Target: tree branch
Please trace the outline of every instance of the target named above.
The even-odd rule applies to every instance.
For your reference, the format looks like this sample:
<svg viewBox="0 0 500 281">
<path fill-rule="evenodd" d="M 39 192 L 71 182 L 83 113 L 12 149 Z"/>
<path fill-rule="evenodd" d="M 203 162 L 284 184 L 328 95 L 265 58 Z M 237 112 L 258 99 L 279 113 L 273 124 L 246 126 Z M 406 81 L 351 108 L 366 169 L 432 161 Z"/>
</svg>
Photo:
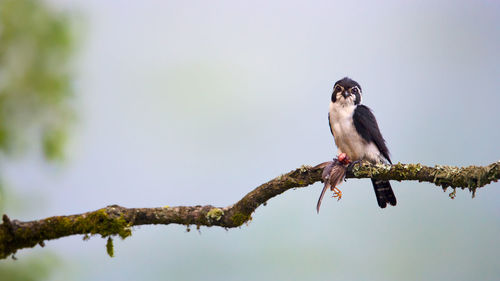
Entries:
<svg viewBox="0 0 500 281">
<path fill-rule="evenodd" d="M 140 225 L 153 224 L 175 224 L 203 226 L 218 226 L 226 228 L 231 228 L 240 226 L 251 219 L 251 215 L 261 204 L 291 188 L 305 187 L 321 180 L 321 175 L 324 165 L 320 164 L 314 167 L 303 166 L 286 174 L 281 175 L 261 185 L 250 192 L 235 204 L 224 208 L 220 208 L 209 205 L 203 206 L 188 206 L 149 208 L 127 208 L 115 205 L 110 206 L 94 211 L 81 214 L 66 216 L 56 216 L 34 221 L 23 222 L 9 219 L 7 215 L 3 214 L 3 222 L 0 226 L 0 258 L 5 258 L 16 253 L 17 250 L 38 245 L 44 246 L 44 241 L 79 234 L 85 234 L 84 239 L 92 235 L 99 234 L 103 237 L 119 236 L 123 239 L 131 235 L 131 227 Z M 375 165 L 364 162 L 354 165 L 348 169 L 346 178 L 371 178 L 389 180 L 417 180 L 421 182 L 429 182 L 441 187 L 446 191 L 446 187 L 468 189 L 474 195 L 477 189 L 500 179 L 500 160 L 487 166 L 474 166 L 464 167 L 440 166 L 430 167 L 417 164 Z M 108 238 L 107 248 L 110 257 L 113 253 L 112 240 Z"/>
</svg>

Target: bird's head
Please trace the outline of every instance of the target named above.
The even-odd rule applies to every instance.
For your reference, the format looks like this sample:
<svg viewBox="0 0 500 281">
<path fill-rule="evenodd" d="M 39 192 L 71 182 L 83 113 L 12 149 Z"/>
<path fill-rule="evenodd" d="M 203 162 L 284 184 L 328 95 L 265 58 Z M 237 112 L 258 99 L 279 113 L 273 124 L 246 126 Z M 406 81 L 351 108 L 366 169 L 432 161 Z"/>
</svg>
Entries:
<svg viewBox="0 0 500 281">
<path fill-rule="evenodd" d="M 362 97 L 362 93 L 361 86 L 355 81 L 347 77 L 346 77 L 336 82 L 334 86 L 332 95 L 331 100 L 334 103 L 339 103 L 343 105 L 356 105 L 361 103 Z"/>
</svg>

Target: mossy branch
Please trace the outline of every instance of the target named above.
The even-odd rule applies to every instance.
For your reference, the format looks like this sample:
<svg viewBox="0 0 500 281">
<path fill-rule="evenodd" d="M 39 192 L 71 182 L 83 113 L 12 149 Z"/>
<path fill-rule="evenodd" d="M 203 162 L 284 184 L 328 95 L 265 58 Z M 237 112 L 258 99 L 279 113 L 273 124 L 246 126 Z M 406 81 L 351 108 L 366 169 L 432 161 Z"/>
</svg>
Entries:
<svg viewBox="0 0 500 281">
<path fill-rule="evenodd" d="M 220 208 L 208 205 L 149 208 L 127 208 L 114 205 L 94 211 L 81 214 L 66 216 L 56 216 L 34 221 L 23 222 L 9 219 L 7 215 L 3 215 L 3 222 L 0 226 L 0 258 L 5 258 L 16 253 L 17 250 L 38 245 L 44 246 L 44 241 L 72 235 L 82 234 L 86 236 L 99 234 L 103 237 L 119 236 L 123 239 L 131 235 L 131 227 L 139 225 L 154 224 L 173 224 L 204 226 L 218 226 L 226 228 L 231 228 L 240 226 L 251 219 L 251 215 L 255 209 L 270 199 L 292 188 L 305 187 L 321 180 L 321 176 L 324 165 L 320 164 L 314 167 L 304 166 L 275 178 L 251 191 L 235 204 L 224 208 Z M 476 166 L 462 167 L 440 166 L 430 167 L 417 164 L 375 165 L 364 162 L 354 165 L 348 169 L 346 178 L 371 178 L 402 181 L 407 180 L 417 180 L 421 182 L 429 182 L 446 189 L 447 187 L 469 189 L 474 195 L 477 189 L 500 179 L 500 160 L 487 166 Z M 112 239 L 108 239 L 106 247 L 108 252 L 112 257 L 113 252 Z"/>
</svg>

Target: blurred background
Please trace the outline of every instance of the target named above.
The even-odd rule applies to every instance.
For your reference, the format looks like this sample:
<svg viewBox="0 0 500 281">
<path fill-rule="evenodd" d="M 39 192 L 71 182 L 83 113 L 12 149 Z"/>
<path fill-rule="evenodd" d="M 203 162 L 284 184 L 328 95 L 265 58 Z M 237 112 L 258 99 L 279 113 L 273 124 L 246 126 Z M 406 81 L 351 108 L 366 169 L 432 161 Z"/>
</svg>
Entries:
<svg viewBox="0 0 500 281">
<path fill-rule="evenodd" d="M 205 204 L 224 206 L 234 203 L 256 186 L 304 164 L 314 165 L 331 159 L 337 153 L 327 122 L 327 110 L 334 81 L 348 75 L 363 86 L 364 102 L 374 110 L 395 162 L 456 165 L 484 165 L 499 160 L 500 118 L 500 1 L 325 1 L 305 2 L 283 1 L 166 1 L 0 0 L 0 209 L 13 219 L 32 220 L 49 216 L 79 213 L 114 204 L 130 207 L 148 207 Z M 123 241 L 115 238 L 115 258 L 106 255 L 105 240 L 96 236 L 85 242 L 80 235 L 47 242 L 45 247 L 18 251 L 16 260 L 0 260 L 0 280 L 423 280 L 497 280 L 500 275 L 500 183 L 494 183 L 479 191 L 473 200 L 469 192 L 458 190 L 454 201 L 442 189 L 426 183 L 393 182 L 399 206 L 379 209 L 369 180 L 349 180 L 340 187 L 345 196 L 339 201 L 325 197 L 319 216 L 314 209 L 322 184 L 283 193 L 255 211 L 252 222 L 237 229 L 203 228 L 187 232 L 184 225 L 134 227 L 133 236 Z"/>
</svg>

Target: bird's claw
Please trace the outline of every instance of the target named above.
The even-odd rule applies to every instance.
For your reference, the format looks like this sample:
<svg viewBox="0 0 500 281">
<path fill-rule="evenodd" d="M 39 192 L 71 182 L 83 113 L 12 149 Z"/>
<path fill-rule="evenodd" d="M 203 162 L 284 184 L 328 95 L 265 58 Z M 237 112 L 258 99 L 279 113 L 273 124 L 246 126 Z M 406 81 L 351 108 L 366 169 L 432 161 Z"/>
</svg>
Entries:
<svg viewBox="0 0 500 281">
<path fill-rule="evenodd" d="M 357 161 L 353 161 L 348 164 L 348 169 L 351 169 L 353 166 L 362 162 L 362 160 L 355 160 Z"/>
<path fill-rule="evenodd" d="M 332 187 L 331 189 L 333 192 L 334 193 L 332 197 L 335 198 L 337 198 L 338 202 L 342 197 L 342 194 L 341 190 L 336 187 Z"/>
</svg>

